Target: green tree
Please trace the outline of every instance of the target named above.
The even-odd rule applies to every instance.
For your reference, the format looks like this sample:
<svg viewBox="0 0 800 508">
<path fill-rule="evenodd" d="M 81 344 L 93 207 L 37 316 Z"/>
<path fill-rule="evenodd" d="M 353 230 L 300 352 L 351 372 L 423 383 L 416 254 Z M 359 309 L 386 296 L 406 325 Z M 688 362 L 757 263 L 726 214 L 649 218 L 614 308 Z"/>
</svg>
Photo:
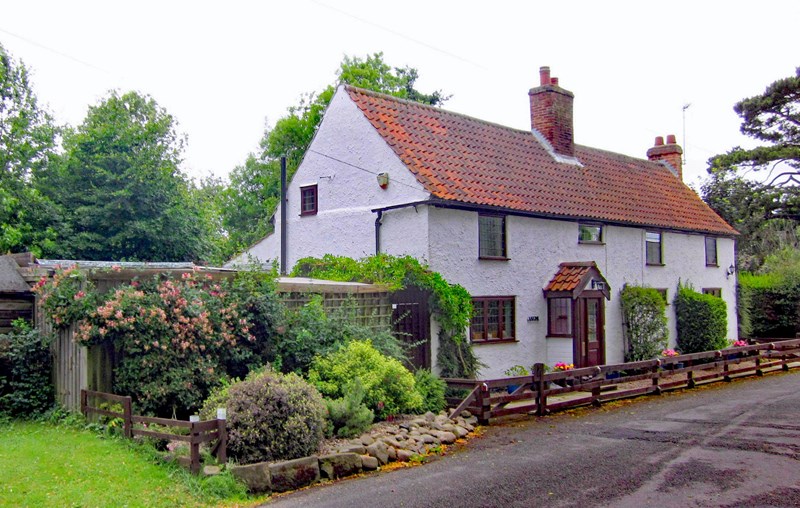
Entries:
<svg viewBox="0 0 800 508">
<path fill-rule="evenodd" d="M 0 44 L 0 252 L 30 250 L 39 256 L 54 249 L 54 241 L 57 235 L 54 226 L 58 224 L 59 212 L 48 200 L 38 193 L 31 182 L 35 174 L 49 163 L 55 152 L 57 130 L 49 113 L 40 107 L 30 81 L 29 73 L 24 64 L 16 62 Z"/>
<path fill-rule="evenodd" d="M 767 171 L 765 182 L 768 186 L 786 187 L 800 183 L 800 68 L 796 68 L 796 75 L 772 82 L 762 94 L 741 100 L 734 107 L 734 111 L 743 119 L 740 129 L 743 134 L 769 144 L 750 149 L 735 147 L 726 153 L 712 157 L 709 162 L 711 172 L 726 171 L 738 169 L 760 171 Z"/>
<path fill-rule="evenodd" d="M 798 218 L 800 218 L 800 195 L 796 187 L 777 188 L 753 181 L 727 171 L 712 173 L 710 179 L 704 183 L 701 190 L 704 201 L 724 219 L 741 233 L 737 241 L 737 266 L 744 271 L 757 271 L 769 255 L 785 248 L 800 248 L 800 237 L 798 229 Z"/>
<path fill-rule="evenodd" d="M 207 257 L 210 249 L 197 200 L 192 198 L 190 183 L 179 168 L 184 141 L 176 132 L 176 121 L 149 96 L 130 91 L 122 95 L 112 91 L 99 105 L 91 107 L 84 122 L 74 131 L 68 131 L 64 137 L 64 154 L 60 162 L 41 175 L 39 188 L 63 209 L 69 232 L 61 241 L 61 254 L 65 257 L 93 260 L 155 260 L 164 261 L 201 260 Z"/>
</svg>

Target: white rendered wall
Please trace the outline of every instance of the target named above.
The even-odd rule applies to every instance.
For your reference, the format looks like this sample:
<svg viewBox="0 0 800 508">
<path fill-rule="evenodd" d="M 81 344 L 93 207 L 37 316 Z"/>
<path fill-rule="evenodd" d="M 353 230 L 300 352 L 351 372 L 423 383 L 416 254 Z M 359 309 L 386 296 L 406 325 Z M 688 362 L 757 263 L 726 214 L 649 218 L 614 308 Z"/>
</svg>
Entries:
<svg viewBox="0 0 800 508">
<path fill-rule="evenodd" d="M 718 239 L 718 267 L 706 267 L 704 236 L 675 233 L 663 233 L 664 266 L 645 266 L 644 228 L 604 226 L 605 243 L 601 245 L 578 244 L 578 223 L 572 222 L 511 216 L 507 217 L 508 261 L 478 260 L 478 216 L 476 212 L 439 208 L 431 208 L 430 213 L 430 266 L 449 281 L 463 285 L 473 296 L 516 296 L 516 343 L 480 344 L 474 346 L 480 360 L 488 366 L 481 373 L 482 377 L 500 377 L 505 369 L 518 363 L 528 367 L 537 361 L 552 365 L 558 361 L 573 362 L 567 341 L 547 338 L 547 309 L 542 290 L 557 271 L 560 262 L 594 261 L 611 286 L 611 300 L 605 304 L 606 362 L 623 362 L 623 346 L 619 292 L 625 283 L 668 289 L 670 344 L 675 345 L 675 321 L 672 301 L 679 278 L 690 282 L 699 290 L 706 287 L 722 288 L 722 294 L 728 305 L 729 338 L 736 339 L 735 277 L 726 278 L 725 270 L 734 260 L 732 239 Z M 538 317 L 538 321 L 528 321 L 529 316 Z"/>
<path fill-rule="evenodd" d="M 292 268 L 298 259 L 309 256 L 319 257 L 330 254 L 359 258 L 375 253 L 375 214 L 371 209 L 427 199 L 429 195 L 375 130 L 352 101 L 341 86 L 334 96 L 316 135 L 301 164 L 288 187 L 287 195 L 288 269 Z M 426 211 L 416 214 L 412 207 L 410 211 L 391 211 L 386 214 L 387 231 L 381 233 L 388 245 L 417 257 L 426 257 L 427 247 Z M 235 261 L 246 261 L 249 255 L 263 263 L 275 260 L 280 256 L 280 209 L 275 216 L 275 232 L 256 244 Z M 318 214 L 309 216 L 300 216 L 300 187 L 318 185 Z M 389 173 L 389 186 L 384 190 L 378 185 L 376 173 Z M 408 224 L 401 224 L 388 214 L 406 215 Z"/>
</svg>

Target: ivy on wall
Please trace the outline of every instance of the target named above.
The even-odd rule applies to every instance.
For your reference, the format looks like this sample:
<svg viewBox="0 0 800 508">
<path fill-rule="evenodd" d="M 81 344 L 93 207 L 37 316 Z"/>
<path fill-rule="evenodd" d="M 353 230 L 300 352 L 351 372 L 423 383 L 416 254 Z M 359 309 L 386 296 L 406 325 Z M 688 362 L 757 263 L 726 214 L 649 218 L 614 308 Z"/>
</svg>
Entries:
<svg viewBox="0 0 800 508">
<path fill-rule="evenodd" d="M 380 254 L 357 260 L 341 256 L 326 255 L 321 258 L 310 257 L 299 260 L 292 273 L 293 276 L 299 276 L 341 281 L 383 284 L 395 291 L 411 285 L 431 293 L 430 310 L 440 326 L 437 361 L 442 377 L 460 377 L 475 378 L 481 365 L 474 353 L 466 336 L 466 332 L 472 316 L 472 307 L 471 296 L 462 286 L 448 283 L 439 273 L 432 271 L 411 256 L 402 257 Z"/>
</svg>

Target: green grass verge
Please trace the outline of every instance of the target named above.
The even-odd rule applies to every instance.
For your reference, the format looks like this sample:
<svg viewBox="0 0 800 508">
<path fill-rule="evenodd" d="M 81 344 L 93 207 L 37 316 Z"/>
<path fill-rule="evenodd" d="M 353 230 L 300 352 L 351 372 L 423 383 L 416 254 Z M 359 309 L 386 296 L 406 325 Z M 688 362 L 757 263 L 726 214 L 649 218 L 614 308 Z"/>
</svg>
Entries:
<svg viewBox="0 0 800 508">
<path fill-rule="evenodd" d="M 102 436 L 75 426 L 23 421 L 11 421 L 0 424 L 0 506 L 118 507 L 245 506 L 253 504 L 257 499 L 247 497 L 241 484 L 236 483 L 229 474 L 206 478 L 197 478 L 178 466 L 160 463 L 151 447 L 118 438 Z"/>
</svg>

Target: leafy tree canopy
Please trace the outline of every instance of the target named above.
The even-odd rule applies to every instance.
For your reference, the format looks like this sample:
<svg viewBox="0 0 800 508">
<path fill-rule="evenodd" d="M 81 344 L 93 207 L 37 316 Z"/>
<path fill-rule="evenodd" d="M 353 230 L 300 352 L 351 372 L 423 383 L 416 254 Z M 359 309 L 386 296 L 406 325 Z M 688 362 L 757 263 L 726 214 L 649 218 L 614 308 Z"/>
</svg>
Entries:
<svg viewBox="0 0 800 508">
<path fill-rule="evenodd" d="M 754 272 L 758 270 L 769 255 L 785 248 L 800 248 L 800 237 L 798 229 L 798 219 L 800 219 L 800 189 L 793 187 L 777 188 L 756 182 L 728 172 L 716 172 L 702 187 L 702 196 L 705 202 L 724 219 L 741 233 L 737 243 L 737 266 L 741 270 Z"/>
<path fill-rule="evenodd" d="M 31 184 L 32 175 L 47 164 L 54 154 L 58 130 L 48 112 L 40 107 L 30 81 L 29 73 L 24 64 L 16 62 L 0 44 L 0 252 L 30 250 L 39 255 L 52 249 L 56 233 L 52 225 L 58 222 L 58 211 Z"/>
<path fill-rule="evenodd" d="M 726 153 L 710 158 L 709 163 L 711 172 L 739 169 L 767 170 L 766 184 L 770 186 L 788 186 L 800 183 L 800 68 L 797 68 L 795 76 L 777 80 L 768 86 L 763 94 L 741 100 L 734 107 L 735 112 L 742 118 L 741 133 L 770 144 L 750 149 L 735 147 Z"/>
<path fill-rule="evenodd" d="M 74 131 L 68 131 L 64 137 L 64 156 L 41 175 L 40 184 L 43 193 L 64 209 L 69 232 L 61 241 L 61 256 L 90 260 L 149 260 L 171 261 L 204 259 L 207 255 L 208 249 L 202 215 L 190 193 L 190 184 L 179 169 L 184 140 L 177 134 L 175 120 L 150 97 L 132 91 L 124 94 L 112 93 L 98 105 L 91 107 L 84 122 Z"/>
</svg>

